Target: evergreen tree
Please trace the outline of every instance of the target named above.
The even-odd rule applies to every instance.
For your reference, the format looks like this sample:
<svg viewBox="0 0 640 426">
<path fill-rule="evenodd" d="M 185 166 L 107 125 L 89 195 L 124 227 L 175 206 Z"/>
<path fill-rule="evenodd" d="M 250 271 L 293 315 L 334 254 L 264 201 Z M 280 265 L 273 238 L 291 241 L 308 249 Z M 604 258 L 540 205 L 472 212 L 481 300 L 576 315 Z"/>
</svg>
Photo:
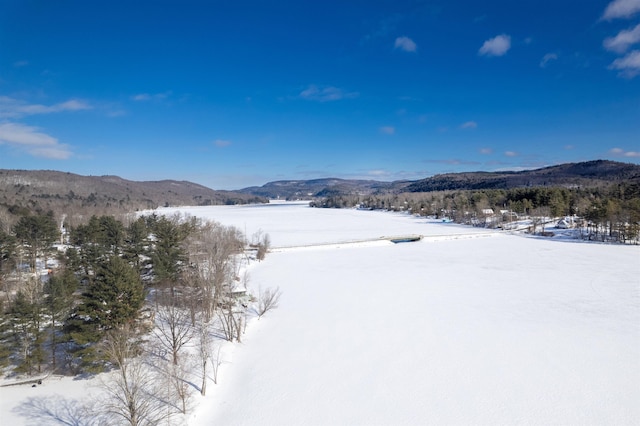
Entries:
<svg viewBox="0 0 640 426">
<path fill-rule="evenodd" d="M 0 290 L 5 292 L 8 296 L 10 292 L 6 286 L 5 275 L 9 273 L 15 264 L 16 250 L 15 238 L 0 229 Z M 0 312 L 2 312 L 2 306 L 4 301 L 0 299 Z"/>
<path fill-rule="evenodd" d="M 3 311 L 5 310 L 0 310 L 0 368 L 3 368 L 7 366 L 9 362 L 9 358 L 13 351 L 14 346 L 12 336 L 11 318 L 8 312 Z"/>
<path fill-rule="evenodd" d="M 50 328 L 49 339 L 51 351 L 51 357 L 52 367 L 56 369 L 56 349 L 60 339 L 57 334 L 62 323 L 68 316 L 72 310 L 74 298 L 73 295 L 78 286 L 78 280 L 71 270 L 65 269 L 62 273 L 51 276 L 44 288 L 45 297 L 44 300 L 44 309 L 50 320 Z"/>
<path fill-rule="evenodd" d="M 126 229 L 124 240 L 123 257 L 125 259 L 134 265 L 139 272 L 142 269 L 141 260 L 147 252 L 148 240 L 148 230 L 144 217 L 140 217 L 129 225 Z"/>
<path fill-rule="evenodd" d="M 46 257 L 48 251 L 59 235 L 59 231 L 53 217 L 51 212 L 45 215 L 22 216 L 13 229 L 16 237 L 28 254 L 31 270 L 35 272 L 36 268 L 36 261 L 40 253 Z"/>
<path fill-rule="evenodd" d="M 128 323 L 135 319 L 144 302 L 144 289 L 138 273 L 124 260 L 117 256 L 112 256 L 108 261 L 101 265 L 97 272 L 95 280 L 89 285 L 87 293 L 83 295 L 85 312 L 101 330 L 108 330 L 122 324 Z"/>
<path fill-rule="evenodd" d="M 96 242 L 102 246 L 105 252 L 110 254 L 117 255 L 120 253 L 124 239 L 125 234 L 124 227 L 121 222 L 117 220 L 112 216 L 102 216 L 96 219 L 94 215 L 93 221 L 97 221 L 98 222 L 91 225 L 97 228 L 95 232 L 97 238 Z"/>
<path fill-rule="evenodd" d="M 9 320 L 14 343 L 15 353 L 17 360 L 17 371 L 29 374 L 33 374 L 35 370 L 41 373 L 41 366 L 44 361 L 44 356 L 43 345 L 44 335 L 41 330 L 42 314 L 42 307 L 39 295 L 33 292 L 31 287 L 28 291 L 19 291 L 14 299 L 9 311 Z"/>
<path fill-rule="evenodd" d="M 96 274 L 97 269 L 111 256 L 118 255 L 122 252 L 125 233 L 123 224 L 111 216 L 100 216 L 100 217 L 93 215 L 87 224 L 78 226 L 72 229 L 70 233 L 70 241 L 75 247 L 68 250 L 67 255 L 69 259 L 69 264 L 74 271 L 82 272 L 89 281 L 93 280 Z"/>
<path fill-rule="evenodd" d="M 155 217 L 151 229 L 155 239 L 155 243 L 151 255 L 154 273 L 156 282 L 165 282 L 172 286 L 178 281 L 187 259 L 187 254 L 183 244 L 195 225 L 190 222 L 186 222 L 180 223 L 179 218 L 175 217 L 171 219 L 163 217 Z"/>
<path fill-rule="evenodd" d="M 143 305 L 145 296 L 142 282 L 136 270 L 120 257 L 112 256 L 99 266 L 94 280 L 88 283 L 86 292 L 82 294 L 81 302 L 65 324 L 65 331 L 75 343 L 75 354 L 82 362 L 85 371 L 98 371 L 102 369 L 103 359 L 96 349 L 96 344 L 101 341 L 107 331 L 132 322 L 137 318 L 139 311 Z"/>
</svg>

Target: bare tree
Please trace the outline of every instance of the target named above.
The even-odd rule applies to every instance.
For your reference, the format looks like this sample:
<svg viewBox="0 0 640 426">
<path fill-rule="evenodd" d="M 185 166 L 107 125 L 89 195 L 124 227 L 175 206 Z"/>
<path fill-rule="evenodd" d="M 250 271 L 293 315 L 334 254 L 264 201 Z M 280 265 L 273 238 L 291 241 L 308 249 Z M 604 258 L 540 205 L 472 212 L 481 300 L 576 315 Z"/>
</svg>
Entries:
<svg viewBox="0 0 640 426">
<path fill-rule="evenodd" d="M 189 249 L 190 257 L 189 261 L 192 266 L 192 273 L 191 280 L 199 286 L 202 297 L 202 308 L 205 315 L 205 321 L 210 322 L 224 295 L 229 293 L 238 273 L 235 255 L 241 252 L 243 245 L 243 237 L 239 230 L 233 227 L 227 227 L 214 222 L 206 222 L 201 224 L 191 240 Z"/>
<path fill-rule="evenodd" d="M 200 367 L 200 371 L 202 379 L 200 390 L 201 390 L 201 395 L 206 395 L 208 375 L 208 366 L 211 362 L 212 379 L 214 384 L 218 384 L 218 376 L 219 366 L 223 363 L 220 354 L 220 346 L 215 344 L 211 334 L 210 324 L 203 322 L 199 322 L 197 329 L 197 350 Z"/>
<path fill-rule="evenodd" d="M 130 426 L 155 425 L 172 414 L 165 412 L 165 405 L 156 386 L 157 381 L 152 372 L 139 356 L 140 348 L 135 333 L 131 327 L 125 326 L 109 332 L 103 346 L 105 353 L 118 370 L 113 372 L 103 381 L 101 386 L 105 392 L 106 397 L 103 401 L 102 407 L 107 414 L 121 419 Z"/>
<path fill-rule="evenodd" d="M 279 301 L 281 294 L 282 294 L 278 287 L 274 290 L 268 287 L 268 289 L 259 291 L 259 295 L 256 310 L 256 312 L 259 318 L 269 311 L 278 307 Z"/>
<path fill-rule="evenodd" d="M 206 395 L 207 377 L 207 366 L 212 354 L 212 341 L 209 328 L 209 324 L 203 321 L 199 323 L 197 329 L 198 337 L 198 341 L 197 343 L 201 375 L 202 379 L 200 390 L 202 396 Z M 214 363 L 214 383 L 217 383 L 217 367 Z"/>
<path fill-rule="evenodd" d="M 222 363 L 222 359 L 220 355 L 220 347 L 218 344 L 215 348 L 211 347 L 209 356 L 212 364 L 212 371 L 213 375 L 212 377 L 214 384 L 218 384 L 218 373 L 219 367 Z"/>
<path fill-rule="evenodd" d="M 193 329 L 190 312 L 180 301 L 179 297 L 168 295 L 162 295 L 158 297 L 156 308 L 156 326 L 154 329 L 154 334 L 165 348 L 171 353 L 172 363 L 178 366 L 178 356 L 180 351 L 191 339 L 193 335 Z"/>
<path fill-rule="evenodd" d="M 167 370 L 170 390 L 169 399 L 171 401 L 176 401 L 179 405 L 178 409 L 182 414 L 186 414 L 189 408 L 189 402 L 191 398 L 192 388 L 187 379 L 187 371 L 182 363 L 177 364 L 167 363 Z"/>
<path fill-rule="evenodd" d="M 241 320 L 240 320 L 242 313 L 235 309 L 235 303 L 229 301 L 217 311 L 217 317 L 220 324 L 223 335 L 227 341 L 233 342 L 235 340 L 240 341 L 241 332 L 242 332 L 241 324 Z"/>
<path fill-rule="evenodd" d="M 550 210 L 548 206 L 541 206 L 543 207 L 538 207 L 534 209 L 531 215 L 532 227 L 532 233 L 535 234 L 538 226 L 542 228 L 541 232 L 544 236 L 545 230 L 545 223 L 549 220 Z"/>
<path fill-rule="evenodd" d="M 257 249 L 256 254 L 256 259 L 260 261 L 264 259 L 267 253 L 270 248 L 271 243 L 269 234 L 264 232 L 260 229 L 252 235 L 251 247 Z"/>
</svg>

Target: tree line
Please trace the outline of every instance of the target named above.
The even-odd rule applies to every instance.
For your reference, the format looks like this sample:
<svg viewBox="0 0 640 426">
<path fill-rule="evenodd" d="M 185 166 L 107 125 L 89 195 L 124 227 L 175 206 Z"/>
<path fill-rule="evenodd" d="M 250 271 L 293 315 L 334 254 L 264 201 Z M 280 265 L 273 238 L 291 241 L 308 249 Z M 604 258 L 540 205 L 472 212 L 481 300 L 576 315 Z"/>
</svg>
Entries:
<svg viewBox="0 0 640 426">
<path fill-rule="evenodd" d="M 115 415 L 124 418 L 126 424 L 152 424 L 167 414 L 162 401 L 173 401 L 171 413 L 186 413 L 188 396 L 193 389 L 187 377 L 194 369 L 191 361 L 198 359 L 200 378 L 199 392 L 205 394 L 207 380 L 217 381 L 217 368 L 221 362 L 214 346 L 216 338 L 240 342 L 249 315 L 258 317 L 278 305 L 279 290 L 260 291 L 257 295 L 246 294 L 247 276 L 241 276 L 241 264 L 251 259 L 261 260 L 269 249 L 269 235 L 261 232 L 253 235 L 250 241 L 236 228 L 191 217 L 150 215 L 131 218 L 124 222 L 112 216 L 93 216 L 85 223 L 70 227 L 63 234 L 52 213 L 22 216 L 11 228 L 0 227 L 0 362 L 9 374 L 35 375 L 53 372 L 66 375 L 91 374 L 110 370 L 119 371 L 115 376 L 116 392 L 111 401 Z M 132 380 L 145 389 L 146 400 L 131 404 Z M 150 394 L 157 403 L 155 411 L 143 415 L 140 410 L 149 403 Z M 151 389 L 159 380 L 166 384 L 161 391 Z"/>
<path fill-rule="evenodd" d="M 556 218 L 568 216 L 574 216 L 580 219 L 577 223 L 580 228 L 583 238 L 590 239 L 625 242 L 640 242 L 640 185 L 636 183 L 623 182 L 614 185 L 590 188 L 566 187 L 527 187 L 508 189 L 464 190 L 400 193 L 396 194 L 386 193 L 366 195 L 333 195 L 315 200 L 310 203 L 312 207 L 381 209 L 395 211 L 405 211 L 415 215 L 448 218 L 456 222 L 481 226 L 499 226 L 505 221 L 510 221 L 517 217 L 528 217 L 537 222 L 543 218 Z M 490 221 L 486 220 L 485 209 L 493 209 L 496 213 L 505 210 L 510 212 L 504 215 L 499 214 Z"/>
</svg>

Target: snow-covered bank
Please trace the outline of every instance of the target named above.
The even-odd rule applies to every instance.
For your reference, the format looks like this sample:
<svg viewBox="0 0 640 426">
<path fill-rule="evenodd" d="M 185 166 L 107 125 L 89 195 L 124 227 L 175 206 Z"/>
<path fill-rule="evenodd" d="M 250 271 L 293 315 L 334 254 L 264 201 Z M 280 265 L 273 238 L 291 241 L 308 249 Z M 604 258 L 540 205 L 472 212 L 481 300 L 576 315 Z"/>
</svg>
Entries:
<svg viewBox="0 0 640 426">
<path fill-rule="evenodd" d="M 189 425 L 333 425 L 498 424 L 631 425 L 640 423 L 640 287 L 639 247 L 582 243 L 567 244 L 544 238 L 527 238 L 391 213 L 350 210 L 311 209 L 301 204 L 191 208 L 180 210 L 234 226 L 250 235 L 260 229 L 270 235 L 275 250 L 262 262 L 251 264 L 249 289 L 279 287 L 283 292 L 279 308 L 249 324 L 242 343 L 226 348 L 217 386 L 210 384 L 206 397 L 195 396 L 198 405 L 189 418 Z M 3 424 L 35 424 L 26 411 L 40 402 L 57 413 L 72 410 L 87 388 L 87 381 L 47 380 L 41 387 L 0 388 L 0 411 Z M 378 240 L 381 236 L 424 235 L 421 241 L 399 244 Z M 38 424 L 54 424 L 49 417 L 42 415 Z"/>
<path fill-rule="evenodd" d="M 559 244 L 549 240 L 527 239 L 507 235 L 490 238 L 443 241 L 434 245 L 427 242 L 359 248 L 274 253 L 251 274 L 254 285 L 279 285 L 284 292 L 280 308 L 264 319 L 260 332 L 252 335 L 239 347 L 222 383 L 216 389 L 211 404 L 202 405 L 194 420 L 198 424 L 344 425 L 401 424 L 636 424 L 640 419 L 640 347 L 637 248 L 581 244 Z"/>
</svg>

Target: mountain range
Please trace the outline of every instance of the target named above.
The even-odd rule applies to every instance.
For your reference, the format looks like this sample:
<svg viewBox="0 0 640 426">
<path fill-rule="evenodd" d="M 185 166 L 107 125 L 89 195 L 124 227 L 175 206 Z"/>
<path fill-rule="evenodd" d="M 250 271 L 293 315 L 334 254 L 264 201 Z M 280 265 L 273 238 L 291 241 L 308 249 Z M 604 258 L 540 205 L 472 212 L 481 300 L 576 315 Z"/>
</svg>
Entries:
<svg viewBox="0 0 640 426">
<path fill-rule="evenodd" d="M 262 186 L 242 189 L 240 192 L 274 199 L 279 198 L 287 199 L 324 197 L 334 195 L 362 195 L 386 193 L 415 192 L 454 190 L 508 189 L 519 187 L 550 186 L 577 187 L 591 187 L 623 182 L 640 184 L 640 165 L 604 160 L 595 160 L 586 162 L 563 164 L 531 170 L 518 171 L 450 173 L 435 175 L 421 180 L 384 182 L 371 180 L 320 179 L 308 180 L 289 180 L 270 182 Z"/>
<path fill-rule="evenodd" d="M 115 176 L 85 176 L 59 171 L 36 171 L 0 169 L 0 205 L 14 215 L 24 211 L 72 210 L 90 213 L 151 209 L 162 206 L 262 203 L 272 199 L 307 199 L 343 195 L 357 195 L 454 190 L 508 189 L 518 187 L 550 186 L 579 187 L 605 186 L 617 183 L 640 184 L 640 165 L 603 160 L 562 164 L 533 170 L 493 172 L 473 172 L 441 174 L 415 181 L 404 180 L 391 182 L 329 178 L 306 180 L 286 180 L 270 182 L 264 185 L 229 191 L 214 190 L 192 182 L 171 180 L 153 181 L 131 181 Z"/>
<path fill-rule="evenodd" d="M 267 202 L 268 199 L 250 194 L 228 191 L 214 190 L 192 182 L 171 180 L 153 181 L 133 181 L 114 176 L 84 176 L 65 172 L 44 170 L 29 171 L 0 169 L 0 206 L 5 206 L 12 214 L 22 209 L 41 211 L 73 209 L 75 211 L 82 210 L 92 214 L 96 213 L 120 211 L 124 212 L 156 208 L 162 206 L 238 204 Z"/>
</svg>

